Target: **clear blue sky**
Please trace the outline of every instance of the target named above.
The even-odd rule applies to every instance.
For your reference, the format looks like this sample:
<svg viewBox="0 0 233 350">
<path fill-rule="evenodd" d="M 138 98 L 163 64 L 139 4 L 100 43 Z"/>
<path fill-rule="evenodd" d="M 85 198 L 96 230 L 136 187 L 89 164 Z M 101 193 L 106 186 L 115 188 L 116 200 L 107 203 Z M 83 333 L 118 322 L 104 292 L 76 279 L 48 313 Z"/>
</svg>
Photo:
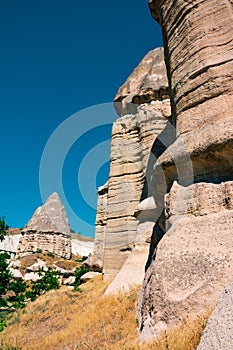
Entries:
<svg viewBox="0 0 233 350">
<path fill-rule="evenodd" d="M 27 222 L 37 207 L 42 204 L 41 192 L 39 184 L 39 172 L 41 159 L 45 146 L 51 135 L 62 122 L 75 113 L 85 108 L 113 101 L 116 92 L 142 58 L 149 50 L 162 45 L 160 28 L 151 17 L 146 0 L 137 0 L 131 1 L 119 0 L 115 2 L 108 1 L 48 0 L 35 1 L 21 0 L 1 1 L 0 8 L 0 40 L 1 44 L 0 67 L 1 164 L 0 175 L 0 216 L 4 214 L 10 227 L 23 227 Z M 110 126 L 97 108 L 98 112 L 93 118 L 99 118 L 99 126 L 81 136 L 70 148 L 64 163 L 62 174 L 63 188 L 66 199 L 72 209 L 83 221 L 76 220 L 75 214 L 70 216 L 70 226 L 77 231 L 90 236 L 94 235 L 95 210 L 87 205 L 81 197 L 77 179 L 78 169 L 85 155 L 94 147 L 110 139 Z M 93 191 L 93 176 L 89 178 L 90 172 L 83 162 L 82 175 L 82 191 L 86 192 L 90 202 L 95 206 L 96 195 Z M 105 182 L 108 175 L 108 166 L 104 161 L 97 173 L 97 187 Z M 45 193 L 49 194 L 56 189 L 49 179 Z M 85 115 L 81 115 L 80 122 L 85 119 Z M 102 158 L 97 152 L 95 159 Z"/>
</svg>

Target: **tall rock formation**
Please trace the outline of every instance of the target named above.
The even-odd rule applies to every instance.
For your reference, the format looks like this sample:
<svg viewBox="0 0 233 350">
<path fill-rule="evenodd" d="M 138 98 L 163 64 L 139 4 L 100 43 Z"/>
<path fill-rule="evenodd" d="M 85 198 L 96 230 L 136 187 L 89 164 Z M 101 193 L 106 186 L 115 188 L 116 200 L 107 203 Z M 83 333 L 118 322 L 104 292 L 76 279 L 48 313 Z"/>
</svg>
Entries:
<svg viewBox="0 0 233 350">
<path fill-rule="evenodd" d="M 107 215 L 107 209 L 108 187 L 108 181 L 105 185 L 98 188 L 98 199 L 96 216 L 95 229 L 94 250 L 90 257 L 85 261 L 85 265 L 92 269 L 93 270 L 99 272 L 101 272 L 103 268 L 104 252 L 104 244 L 106 231 Z"/>
<path fill-rule="evenodd" d="M 127 289 L 130 284 L 142 282 L 144 274 L 145 265 L 148 258 L 149 246 L 155 222 L 155 217 L 148 214 L 155 209 L 149 198 L 152 196 L 151 177 L 153 170 L 153 166 L 158 156 L 164 151 L 165 147 L 162 141 L 172 136 L 168 121 L 170 114 L 170 103 L 163 49 L 158 48 L 149 52 L 140 63 L 117 93 L 115 100 L 115 107 L 120 117 L 113 125 L 111 145 L 109 184 L 99 189 L 99 197 L 97 213 L 95 247 L 93 256 L 88 260 L 88 264 L 101 266 L 101 258 L 103 262 L 103 272 L 105 278 L 118 276 L 109 288 L 108 292 L 121 288 Z M 145 209 L 149 203 L 149 209 L 142 214 L 142 207 Z M 140 208 L 137 208 L 141 201 L 145 201 Z"/>
<path fill-rule="evenodd" d="M 35 212 L 32 217 L 22 231 L 22 236 L 20 239 L 17 252 L 20 256 L 28 255 L 39 250 L 48 251 L 69 260 L 71 256 L 71 238 L 70 229 L 67 216 L 64 208 L 57 193 L 53 193 L 48 199 L 43 206 L 39 207 Z"/>
<path fill-rule="evenodd" d="M 150 266 L 147 271 L 138 302 L 138 314 L 141 336 L 146 338 L 155 336 L 160 332 L 175 324 L 189 313 L 195 315 L 203 311 L 210 304 L 214 304 L 219 294 L 233 277 L 233 180 L 232 172 L 233 166 L 233 86 L 232 82 L 233 68 L 233 2 L 226 0 L 196 0 L 192 1 L 150 0 L 151 15 L 162 25 L 165 50 L 165 57 L 171 93 L 172 117 L 177 130 L 177 140 L 159 158 L 155 165 L 153 178 L 155 203 L 164 197 L 167 232 L 157 246 Z M 168 194 L 160 193 L 161 181 Z M 163 179 L 161 175 L 161 167 L 163 171 Z"/>
</svg>

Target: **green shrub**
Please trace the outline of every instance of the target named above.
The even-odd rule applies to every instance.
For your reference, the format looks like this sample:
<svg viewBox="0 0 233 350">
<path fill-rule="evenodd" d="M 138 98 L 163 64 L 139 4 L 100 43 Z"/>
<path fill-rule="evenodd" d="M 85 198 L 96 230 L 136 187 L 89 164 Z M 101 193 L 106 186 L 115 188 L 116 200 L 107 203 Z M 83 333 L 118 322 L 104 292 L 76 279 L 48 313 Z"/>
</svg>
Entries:
<svg viewBox="0 0 233 350">
<path fill-rule="evenodd" d="M 39 275 L 41 275 L 41 279 L 37 281 L 32 281 L 32 285 L 31 290 L 27 291 L 26 294 L 26 298 L 32 299 L 30 300 L 33 301 L 40 295 L 47 291 L 52 290 L 50 289 L 55 289 L 55 290 L 59 288 L 58 272 L 51 268 L 51 267 L 46 271 L 45 272 L 41 271 L 40 270 Z"/>
<path fill-rule="evenodd" d="M 9 258 L 10 258 L 9 254 L 5 253 L 0 253 L 0 305 L 1 309 L 0 314 L 0 333 L 6 325 L 6 320 L 5 318 L 7 313 L 13 311 L 17 308 L 25 307 L 25 297 L 24 293 L 26 289 L 27 285 L 22 279 L 14 280 L 12 275 L 8 267 L 9 263 Z"/>
<path fill-rule="evenodd" d="M 1 217 L 0 218 L 0 241 L 3 241 L 5 237 L 6 236 L 9 229 L 9 227 L 6 223 L 5 221 L 5 217 L 3 216 Z"/>
<path fill-rule="evenodd" d="M 52 258 L 54 258 L 54 254 L 50 252 L 48 252 L 47 255 L 48 256 Z"/>
<path fill-rule="evenodd" d="M 4 319 L 0 319 L 0 332 L 2 332 L 6 326 L 6 320 Z"/>
<path fill-rule="evenodd" d="M 82 282 L 81 280 L 81 276 L 90 271 L 89 270 L 89 269 L 82 265 L 78 269 L 77 267 L 74 274 L 75 278 L 74 289 L 77 290 L 78 290 L 78 288 Z"/>
</svg>

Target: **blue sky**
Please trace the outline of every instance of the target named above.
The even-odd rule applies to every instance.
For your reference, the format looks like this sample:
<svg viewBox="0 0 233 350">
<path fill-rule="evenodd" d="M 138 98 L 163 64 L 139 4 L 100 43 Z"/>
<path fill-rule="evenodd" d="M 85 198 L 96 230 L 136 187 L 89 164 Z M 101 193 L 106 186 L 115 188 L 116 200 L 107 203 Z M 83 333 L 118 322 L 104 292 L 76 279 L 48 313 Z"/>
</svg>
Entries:
<svg viewBox="0 0 233 350">
<path fill-rule="evenodd" d="M 116 116 L 108 103 L 112 102 L 118 89 L 148 51 L 162 45 L 160 29 L 151 16 L 146 1 L 141 0 L 129 1 L 121 0 L 114 2 L 104 0 L 88 2 L 71 0 L 61 1 L 42 0 L 38 2 L 25 0 L 19 1 L 14 0 L 0 3 L 0 41 L 1 45 L 0 66 L 1 167 L 0 174 L 0 216 L 4 214 L 10 227 L 24 227 L 36 208 L 41 204 L 45 196 L 57 190 L 55 181 L 50 178 L 46 185 L 46 177 L 43 173 L 43 188 L 41 192 L 39 179 L 41 158 L 50 137 L 69 116 L 76 115 L 79 121 L 75 128 L 82 130 L 81 123 L 85 126 L 88 118 L 98 119 L 98 123 L 84 133 L 75 141 L 71 143 L 65 159 L 62 174 L 63 193 L 59 193 L 66 204 L 71 226 L 76 231 L 93 237 L 94 230 L 96 194 L 93 188 L 102 184 L 107 180 L 108 166 L 103 150 L 108 148 L 111 130 L 110 123 Z M 99 159 L 94 184 L 92 171 L 88 167 L 88 161 L 93 163 L 93 159 Z M 92 109 L 82 110 L 96 105 L 104 106 Z M 83 161 L 82 172 L 78 180 L 79 169 Z M 68 133 L 65 138 L 69 140 Z M 61 138 L 59 144 L 63 145 Z"/>
</svg>

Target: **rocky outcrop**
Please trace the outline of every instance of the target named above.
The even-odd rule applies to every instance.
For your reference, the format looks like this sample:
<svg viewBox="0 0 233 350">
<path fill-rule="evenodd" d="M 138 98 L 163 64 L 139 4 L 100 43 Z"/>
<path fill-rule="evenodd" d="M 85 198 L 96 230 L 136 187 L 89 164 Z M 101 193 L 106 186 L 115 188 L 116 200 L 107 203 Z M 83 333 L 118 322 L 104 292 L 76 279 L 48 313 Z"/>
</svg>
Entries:
<svg viewBox="0 0 233 350">
<path fill-rule="evenodd" d="M 89 255 L 93 253 L 94 245 L 94 239 L 87 237 L 75 234 L 72 235 L 71 244 L 71 248 L 72 254 L 77 255 L 84 257 L 88 257 Z M 78 237 L 75 237 L 76 236 Z"/>
<path fill-rule="evenodd" d="M 142 334 L 144 338 L 155 336 L 162 330 L 166 330 L 170 326 L 174 325 L 188 313 L 198 314 L 204 311 L 207 306 L 214 306 L 217 297 L 233 276 L 233 239 L 232 235 L 233 227 L 233 182 L 230 181 L 219 185 L 202 183 L 194 184 L 185 188 L 175 182 L 166 198 L 166 207 L 167 225 L 169 229 L 158 245 L 152 262 L 147 271 L 138 301 L 139 309 L 139 317 Z"/>
<path fill-rule="evenodd" d="M 201 180 L 217 181 L 231 177 L 233 157 L 232 151 L 233 137 L 232 125 L 233 121 L 232 111 L 233 103 L 233 88 L 232 84 L 233 62 L 233 44 L 232 40 L 233 32 L 232 16 L 233 6 L 231 1 L 205 0 L 196 0 L 192 2 L 187 2 L 152 0 L 150 4 L 153 16 L 161 23 L 163 31 L 167 68 L 170 84 L 172 101 L 173 119 L 177 129 L 177 133 L 181 137 L 192 160 L 193 164 L 195 180 Z M 163 154 L 159 164 L 163 164 L 168 178 L 175 165 L 175 160 L 170 150 Z M 173 146 L 173 150 L 179 146 L 179 138 Z"/>
<path fill-rule="evenodd" d="M 69 225 L 65 210 L 57 193 L 53 193 L 48 199 L 44 205 L 38 208 L 22 231 L 22 236 L 20 239 L 17 252 L 20 256 L 26 255 L 40 251 L 48 251 L 69 260 L 71 256 L 71 237 Z"/>
<path fill-rule="evenodd" d="M 104 244 L 106 231 L 107 215 L 107 209 L 108 187 L 108 181 L 105 185 L 98 188 L 98 199 L 96 215 L 95 232 L 94 248 L 93 252 L 89 258 L 85 261 L 85 265 L 94 271 L 101 272 L 103 268 L 104 252 Z"/>
<path fill-rule="evenodd" d="M 18 246 L 21 235 L 21 233 L 12 235 L 9 234 L 5 236 L 3 241 L 0 241 L 0 251 L 3 251 L 9 253 L 12 257 L 16 255 L 17 253 Z"/>
<path fill-rule="evenodd" d="M 227 350 L 233 348 L 233 299 L 233 281 L 231 284 L 225 288 L 218 301 L 215 309 L 208 322 L 204 332 L 197 350 Z"/>
<path fill-rule="evenodd" d="M 104 252 L 104 272 L 105 276 L 114 276 L 118 273 L 134 246 L 136 238 L 138 220 L 135 218 L 134 213 L 136 207 L 142 198 L 147 196 L 150 190 L 147 185 L 149 182 L 150 174 L 145 171 L 152 168 L 155 161 L 155 156 L 149 156 L 155 139 L 165 127 L 167 122 L 158 106 L 168 103 L 164 101 L 161 102 L 152 102 L 148 105 L 140 105 L 137 109 L 137 114 L 131 115 L 126 115 L 118 119 L 113 125 L 111 149 L 109 185 L 108 190 L 107 213 L 107 219 Z M 150 162 L 150 167 L 148 168 L 148 162 Z M 147 177 L 148 179 L 147 184 L 145 184 Z"/>
<path fill-rule="evenodd" d="M 119 115 L 123 115 L 128 114 L 133 111 L 137 111 L 137 106 L 141 104 L 150 103 L 153 101 L 160 101 L 165 100 L 170 98 L 168 88 L 168 84 L 165 65 L 163 48 L 157 48 L 154 50 L 150 50 L 147 54 L 139 64 L 134 70 L 125 83 L 120 87 L 114 100 L 116 109 Z"/>
<path fill-rule="evenodd" d="M 160 153 L 165 149 L 159 138 L 162 132 L 167 133 L 168 118 L 170 117 L 170 103 L 168 99 L 168 88 L 162 47 L 148 53 L 123 86 L 119 90 L 115 99 L 115 107 L 121 117 L 113 124 L 111 145 L 110 164 L 110 173 L 108 182 L 107 205 L 107 214 L 104 223 L 104 247 L 103 270 L 105 278 L 116 276 L 124 264 L 129 267 L 131 263 L 127 259 L 132 260 L 132 251 L 135 247 L 136 242 L 140 241 L 140 235 L 144 236 L 144 232 L 137 230 L 139 220 L 133 215 L 139 202 L 150 196 L 152 191 L 150 178 L 155 161 Z M 141 261 L 146 259 L 149 247 L 148 242 L 146 249 L 136 249 L 135 256 Z M 137 271 L 140 277 L 132 273 L 130 282 L 142 280 L 144 272 Z M 123 277 L 119 278 L 122 282 L 117 284 L 127 288 L 126 272 L 121 271 Z"/>
<path fill-rule="evenodd" d="M 159 243 L 153 255 L 152 262 L 148 268 L 138 301 L 138 316 L 142 338 L 154 337 L 160 332 L 175 324 L 189 313 L 195 315 L 203 311 L 209 304 L 214 305 L 220 293 L 233 277 L 232 233 L 233 229 L 233 184 L 232 180 L 233 156 L 232 148 L 233 144 L 233 87 L 232 83 L 233 63 L 233 20 L 233 2 L 212 0 L 179 1 L 151 0 L 150 7 L 153 15 L 162 26 L 165 49 L 165 57 L 171 93 L 172 118 L 177 130 L 177 139 L 159 158 L 155 165 L 153 177 L 155 205 L 165 205 L 165 225 L 167 231 Z"/>
</svg>

